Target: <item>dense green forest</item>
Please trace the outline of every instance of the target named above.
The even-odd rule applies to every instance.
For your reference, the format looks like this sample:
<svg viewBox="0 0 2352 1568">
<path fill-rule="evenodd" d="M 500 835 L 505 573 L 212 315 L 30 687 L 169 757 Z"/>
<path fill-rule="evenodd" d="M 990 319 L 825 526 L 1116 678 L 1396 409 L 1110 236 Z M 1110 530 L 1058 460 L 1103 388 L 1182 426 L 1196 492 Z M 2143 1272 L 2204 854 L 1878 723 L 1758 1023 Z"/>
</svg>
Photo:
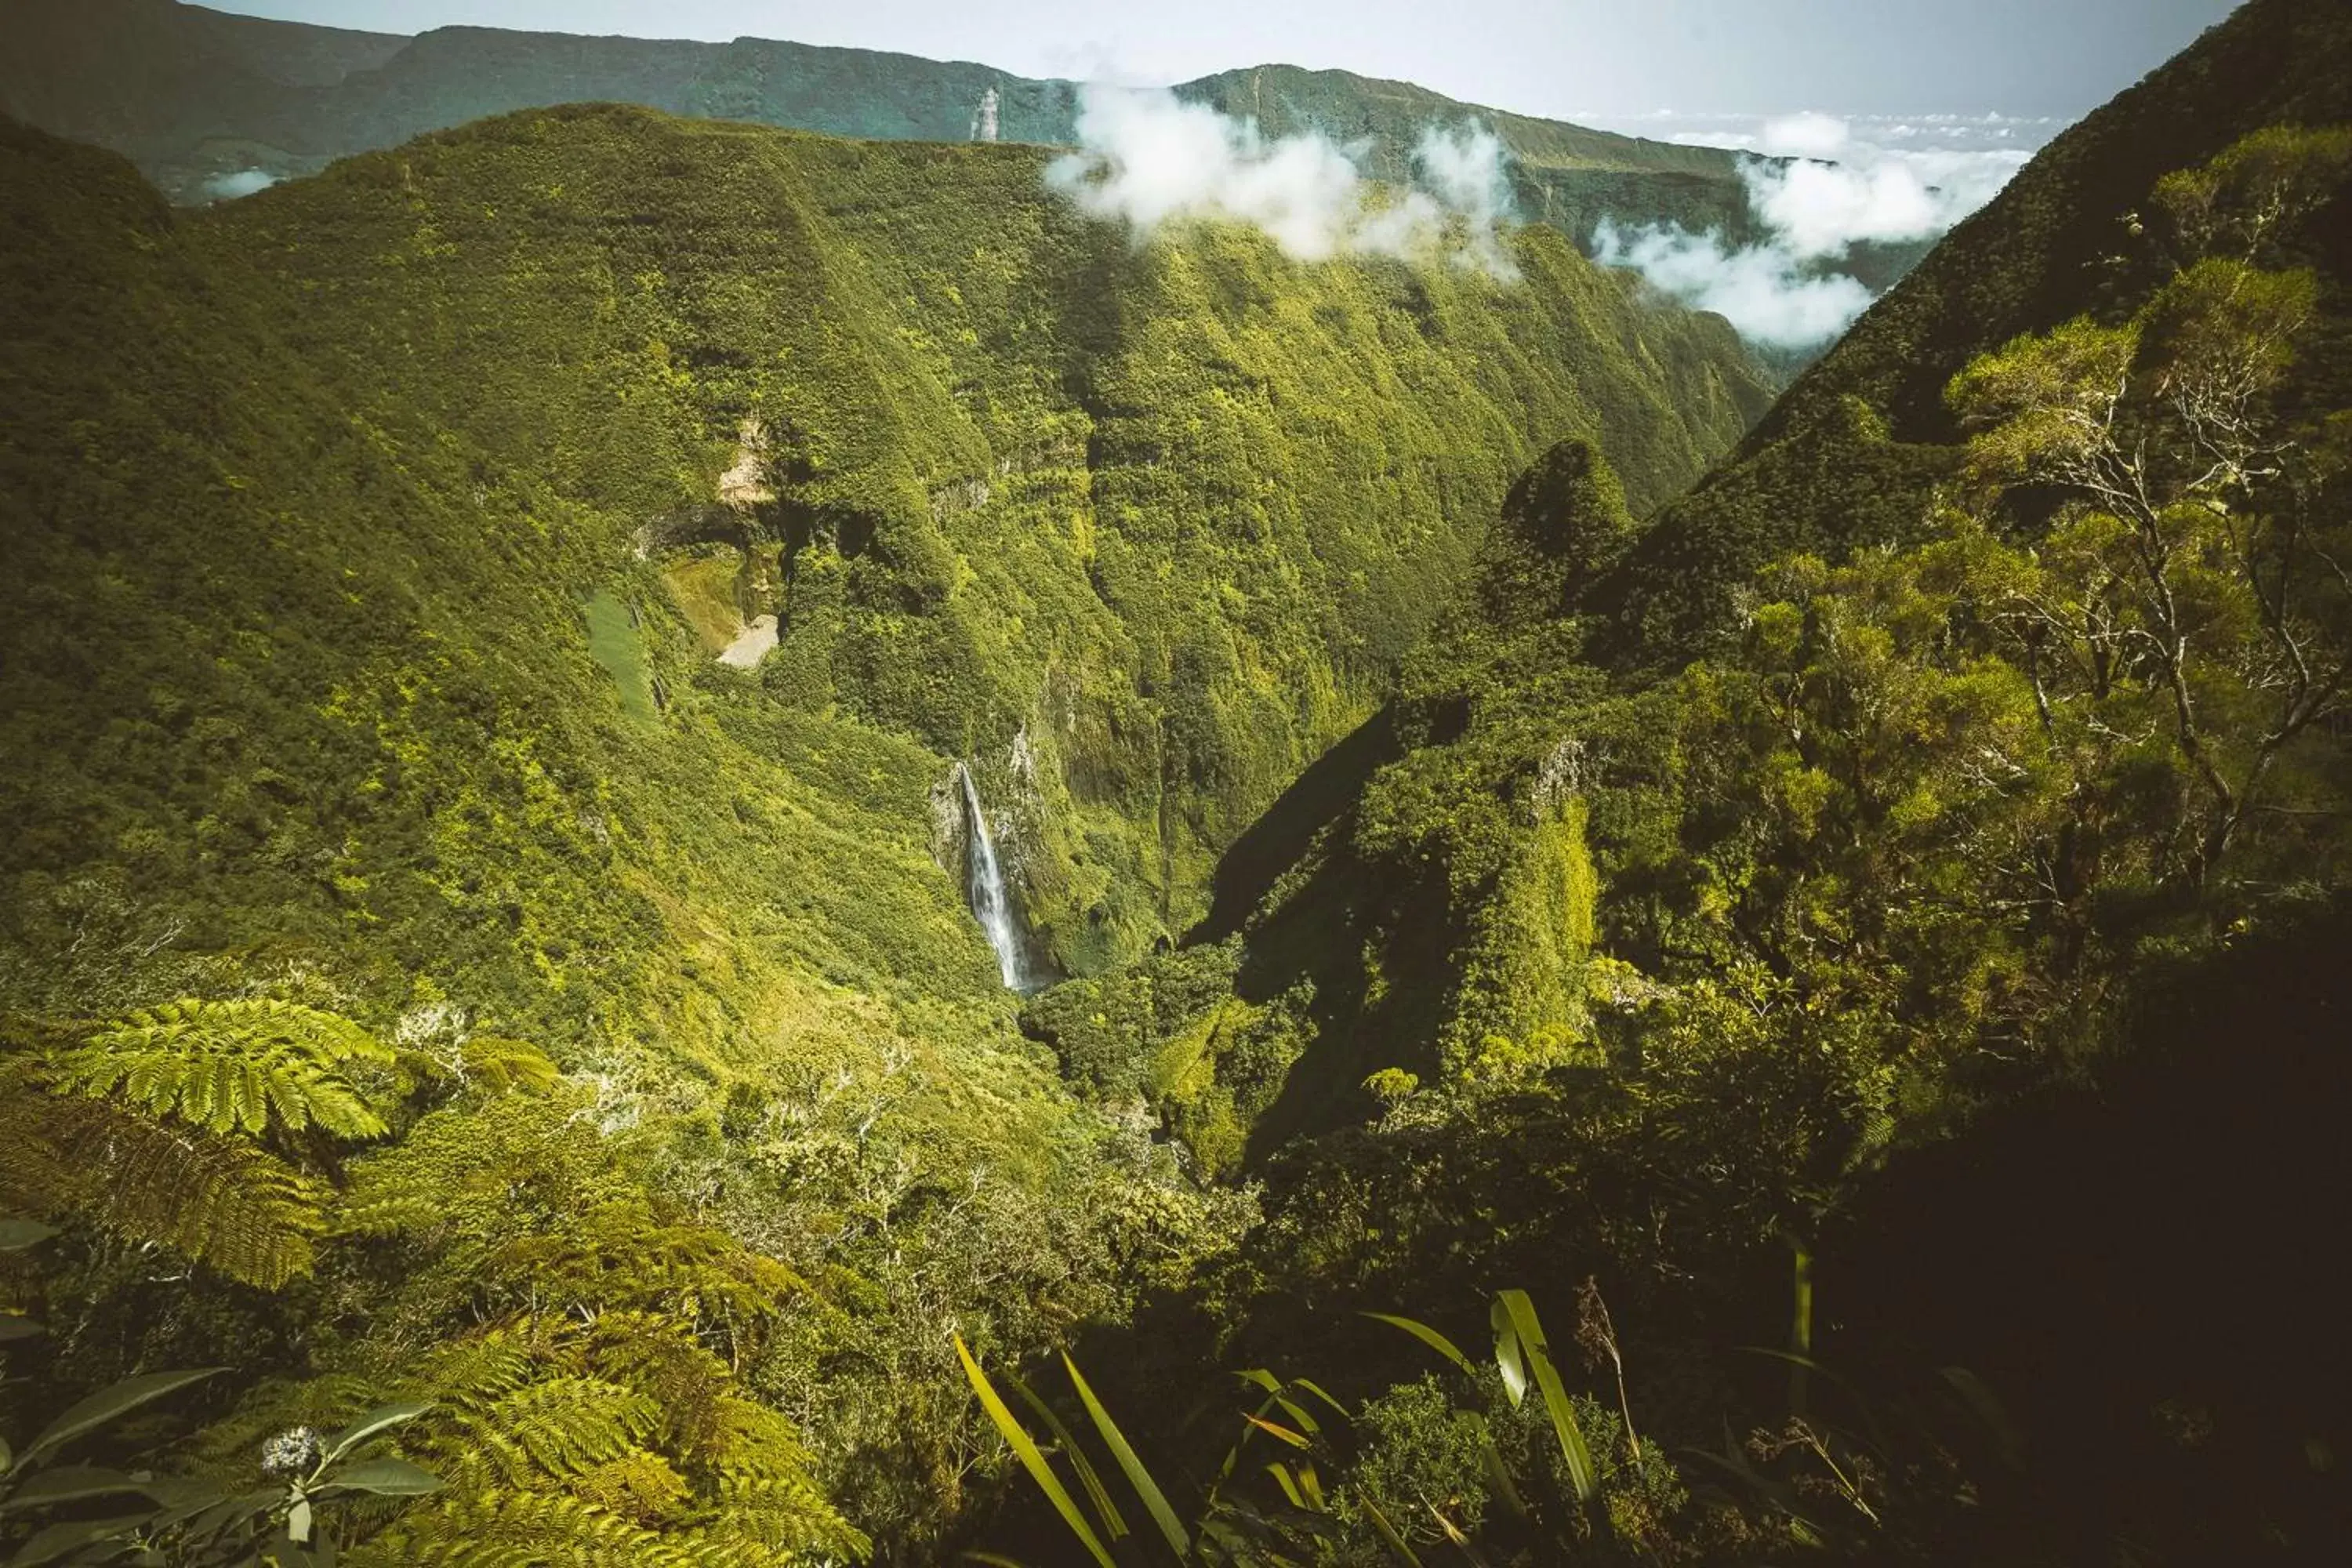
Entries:
<svg viewBox="0 0 2352 1568">
<path fill-rule="evenodd" d="M 2058 141 L 1777 402 L 1726 323 L 1652 300 L 1543 224 L 1511 229 L 1512 282 L 1444 254 L 1299 263 L 1244 226 L 1188 222 L 1141 242 L 1053 196 L 1039 148 L 834 138 L 604 105 L 537 110 L 436 132 L 217 209 L 176 210 L 120 155 L 0 121 L 0 1546 L 21 1563 L 331 1563 L 2309 1562 L 2352 1544 L 2352 1363 L 2340 1341 L 2352 678 L 2352 27 L 2330 4 L 2260 0 Z M 968 889 L 1000 850 L 1023 963 L 1001 971 Z"/>
</svg>

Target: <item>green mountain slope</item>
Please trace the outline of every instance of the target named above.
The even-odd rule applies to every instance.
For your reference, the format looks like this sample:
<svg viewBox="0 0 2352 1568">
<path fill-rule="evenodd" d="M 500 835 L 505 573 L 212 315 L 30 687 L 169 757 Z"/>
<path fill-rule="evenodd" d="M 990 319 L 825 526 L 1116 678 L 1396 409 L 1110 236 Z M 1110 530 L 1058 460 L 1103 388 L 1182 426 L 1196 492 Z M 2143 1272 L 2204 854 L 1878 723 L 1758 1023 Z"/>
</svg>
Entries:
<svg viewBox="0 0 2352 1568">
<path fill-rule="evenodd" d="M 1095 1239 L 1036 1224 L 1096 1169 L 1092 1131 L 1011 1033 L 990 954 L 929 846 L 930 756 L 914 742 L 845 719 L 782 713 L 709 662 L 634 546 L 638 518 L 583 504 L 552 480 L 288 343 L 281 300 L 202 243 L 120 159 L 9 126 L 0 145 L 10 341 L 0 359 L 0 503 L 10 544 L 0 714 L 6 837 L 5 1010 L 83 1017 L 186 994 L 289 995 L 352 1013 L 406 1048 L 450 1052 L 471 1034 L 544 1040 L 585 1092 L 571 1112 L 688 1161 L 723 1108 L 804 1176 L 765 1199 L 744 1142 L 696 1202 L 706 1226 L 726 1184 L 822 1288 L 801 1300 L 781 1379 L 831 1355 L 855 1359 L 819 1442 L 845 1474 L 904 1442 L 957 1442 L 957 1410 L 919 1392 L 953 1364 L 875 1303 L 905 1296 L 891 1260 L 974 1244 L 1000 1264 L 1026 1254 L 1067 1304 L 1111 1282 Z M 254 1328 L 158 1304 L 49 1366 L 85 1388 L 151 1358 L 244 1356 Z M 921 1194 L 982 1172 L 992 1217 L 935 1229 Z M 960 1300 L 1012 1331 L 1045 1297 L 997 1284 Z M 872 1499 L 882 1532 L 940 1515 L 940 1498 Z M 846 1148 L 866 1149 L 909 1184 L 862 1192 Z M 329 1347 L 302 1330 L 275 1370 L 322 1373 Z M 121 1285 L 105 1251 L 51 1306 Z M 840 1222 L 858 1205 L 885 1228 Z"/>
<path fill-rule="evenodd" d="M 740 120 L 854 137 L 959 142 L 973 137 L 982 94 L 995 92 L 1003 140 L 1063 145 L 1076 141 L 1076 84 L 1022 78 L 982 65 L 747 37 L 722 44 L 446 27 L 407 39 L 228 16 L 170 0 L 21 0 L 0 17 L 0 113 L 125 153 L 176 200 L 206 200 L 205 179 L 250 167 L 282 175 L 311 173 L 330 160 L 500 112 L 579 101 L 624 101 L 685 116 Z M 1732 153 L 1665 144 L 1463 104 L 1409 84 L 1265 65 L 1203 78 L 1176 91 L 1255 122 L 1270 135 L 1318 129 L 1345 142 L 1368 139 L 1374 175 L 1397 179 L 1425 129 L 1476 118 L 1494 127 L 1511 154 L 1524 211 L 1585 241 L 1604 212 L 1625 223 L 1672 222 L 1744 237 L 1753 226 Z"/>
<path fill-rule="evenodd" d="M 1196 918 L 1214 855 L 1322 749 L 1368 714 L 1445 585 L 1459 577 L 1512 468 L 1558 434 L 1581 432 L 1618 453 L 1642 503 L 1660 501 L 1740 430 L 1761 399 L 1735 341 L 1714 321 L 1650 306 L 1542 229 L 1520 237 L 1527 283 L 1502 287 L 1445 265 L 1293 266 L 1250 232 L 1211 227 L 1138 250 L 1115 230 L 1083 224 L 1044 191 L 1038 151 L 845 143 L 599 110 L 514 119 L 425 142 L 205 218 L 196 242 L 256 267 L 297 349 L 547 477 L 569 499 L 628 516 L 717 647 L 761 614 L 782 619 L 782 645 L 760 672 L 767 691 L 795 710 L 845 712 L 982 765 L 1044 958 L 1082 971 L 1135 955 Z M 751 500 L 721 505 L 732 468 Z"/>
<path fill-rule="evenodd" d="M 1471 1346 L 1498 1283 L 1578 1311 L 1586 1429 L 1706 1447 L 1740 1429 L 1752 1440 L 1685 1471 L 1803 1522 L 1713 1541 L 1603 1483 L 1612 1523 L 1647 1550 L 1711 1560 L 2207 1562 L 2343 1555 L 2343 1476 L 2277 1461 L 2342 1407 L 2347 1358 L 2314 1270 L 2342 1270 L 2340 1122 L 2352 1088 L 2335 1052 L 2352 815 L 2352 47 L 2341 6 L 2261 0 L 2051 148 L 1856 327 L 1707 483 L 1642 525 L 1590 447 L 1563 442 L 1517 479 L 1464 592 L 1406 661 L 1394 700 L 1255 822 L 1220 864 L 1210 915 L 1184 949 L 1033 997 L 1023 1021 L 1091 1096 L 1147 1105 L 1208 1164 L 1263 1179 L 1266 1215 L 1232 1268 L 1219 1347 L 1228 1362 L 1346 1376 L 1394 1422 L 1339 1486 L 1405 1517 L 1445 1474 L 1470 1498 L 1505 1402 L 1435 1378 L 1422 1345 L 1346 1321 L 1350 1308 L 1416 1313 Z M 1553 1561 L 1497 1489 L 1470 1535 L 1493 1560 Z M 1802 1352 L 1800 1376 L 1723 1347 L 1784 1344 Z"/>
</svg>

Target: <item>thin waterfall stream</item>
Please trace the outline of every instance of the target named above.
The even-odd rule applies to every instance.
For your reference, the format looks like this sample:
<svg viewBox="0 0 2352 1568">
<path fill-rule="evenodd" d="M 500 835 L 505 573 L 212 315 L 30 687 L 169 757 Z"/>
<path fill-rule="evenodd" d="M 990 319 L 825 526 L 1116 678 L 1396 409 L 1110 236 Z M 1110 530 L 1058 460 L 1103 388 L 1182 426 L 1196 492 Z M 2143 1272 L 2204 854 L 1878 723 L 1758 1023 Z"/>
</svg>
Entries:
<svg viewBox="0 0 2352 1568">
<path fill-rule="evenodd" d="M 997 956 L 1003 983 L 1012 990 L 1025 993 L 1038 988 L 1028 971 L 1020 933 L 994 843 L 969 768 L 961 763 L 956 766 L 971 830 L 967 866 L 967 898 L 974 916 L 979 920 Z"/>
</svg>

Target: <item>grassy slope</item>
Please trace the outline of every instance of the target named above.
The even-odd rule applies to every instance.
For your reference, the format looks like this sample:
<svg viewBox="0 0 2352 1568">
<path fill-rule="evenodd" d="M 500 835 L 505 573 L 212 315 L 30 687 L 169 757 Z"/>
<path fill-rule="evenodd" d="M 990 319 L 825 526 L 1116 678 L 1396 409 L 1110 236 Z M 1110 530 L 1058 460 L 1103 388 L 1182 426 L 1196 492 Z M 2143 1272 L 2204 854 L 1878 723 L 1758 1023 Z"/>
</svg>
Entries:
<svg viewBox="0 0 2352 1568">
<path fill-rule="evenodd" d="M 1736 343 L 1716 321 L 1646 306 L 1546 230 L 1518 237 L 1525 283 L 1504 287 L 1445 264 L 1293 265 L 1251 232 L 1207 227 L 1139 250 L 1113 229 L 1081 223 L 1043 192 L 1034 149 L 853 143 L 608 109 L 531 113 L 429 139 L 205 216 L 191 232 L 221 267 L 251 267 L 290 345 L 332 375 L 447 426 L 574 503 L 643 524 L 706 511 L 746 416 L 795 446 L 798 481 L 730 536 L 783 591 L 784 644 L 761 673 L 770 693 L 798 712 L 842 712 L 983 764 L 984 794 L 1002 804 L 1042 940 L 1064 963 L 1088 969 L 1134 954 L 1198 915 L 1213 856 L 1319 752 L 1376 707 L 1394 661 L 1465 567 L 1511 471 L 1560 434 L 1590 435 L 1618 458 L 1640 502 L 1659 501 L 1733 438 L 1761 401 Z"/>
<path fill-rule="evenodd" d="M 1941 399 L 1947 383 L 1972 355 L 2128 295 L 2136 280 L 2107 259 L 2128 247 L 2124 225 L 2163 174 L 2202 162 L 2252 130 L 2273 123 L 2321 124 L 2352 118 L 2352 15 L 2329 0 L 2252 0 L 2193 47 L 2057 138 L 1986 207 L 1961 224 L 1790 389 L 1728 461 L 1665 513 L 1605 593 L 1622 614 L 1621 658 L 1674 660 L 1719 616 L 1724 592 L 1766 561 L 1800 547 L 1837 552 L 1866 542 L 1909 537 L 1922 523 L 1927 489 L 1948 470 L 1954 432 Z"/>
</svg>

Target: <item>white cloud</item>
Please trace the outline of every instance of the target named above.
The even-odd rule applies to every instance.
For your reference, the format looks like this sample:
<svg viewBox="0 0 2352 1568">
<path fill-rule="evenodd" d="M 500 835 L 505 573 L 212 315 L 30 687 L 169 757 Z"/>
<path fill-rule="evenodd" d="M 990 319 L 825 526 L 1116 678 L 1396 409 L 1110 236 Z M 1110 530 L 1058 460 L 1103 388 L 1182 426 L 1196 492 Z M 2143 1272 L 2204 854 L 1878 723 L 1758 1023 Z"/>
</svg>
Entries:
<svg viewBox="0 0 2352 1568">
<path fill-rule="evenodd" d="M 230 200 L 250 195 L 278 183 L 278 176 L 257 167 L 214 176 L 204 182 L 203 190 L 215 200 Z"/>
<path fill-rule="evenodd" d="M 1792 151 L 1799 146 L 1834 150 L 1838 162 L 1824 162 L 1830 152 L 1811 153 L 1784 163 L 1749 161 L 1741 168 L 1751 206 L 1768 227 L 1801 257 L 1840 258 L 1858 243 L 1920 240 L 1939 235 L 1993 196 L 2030 155 L 2018 150 L 1894 149 L 1854 138 L 1847 122 L 1825 115 L 1808 114 L 1769 122 L 1760 143 L 1766 152 Z M 1897 125 L 1885 132 L 1892 138 L 1904 138 L 1910 127 Z"/>
<path fill-rule="evenodd" d="M 1812 111 L 1763 121 L 1754 132 L 1707 129 L 1677 132 L 1675 139 L 1724 145 L 1749 153 L 1739 162 L 1750 209 L 1768 235 L 1761 244 L 1734 249 L 1717 233 L 1695 234 L 1675 227 L 1627 228 L 1605 222 L 1596 236 L 1596 260 L 1640 270 L 1651 282 L 1686 302 L 1724 314 L 1751 341 L 1785 348 L 1809 347 L 1832 339 L 1867 306 L 1873 296 L 1856 278 L 1827 269 L 1863 244 L 1934 239 L 1993 196 L 2032 155 L 2024 148 L 1986 144 L 2010 135 L 2010 126 L 1946 114 L 1854 121 Z"/>
<path fill-rule="evenodd" d="M 1387 191 L 1364 178 L 1352 151 L 1316 133 L 1268 140 L 1252 124 L 1161 91 L 1092 86 L 1082 88 L 1077 125 L 1080 148 L 1048 165 L 1046 182 L 1089 214 L 1127 222 L 1143 238 L 1166 223 L 1187 218 L 1220 218 L 1256 226 L 1296 259 L 1311 263 L 1350 253 L 1446 258 L 1505 280 L 1517 276 L 1499 233 L 1512 214 L 1510 191 L 1500 142 L 1484 128 L 1428 129 L 1414 154 L 1415 185 L 1405 191 Z"/>
<path fill-rule="evenodd" d="M 1759 150 L 1769 155 L 1822 159 L 1834 159 L 1846 150 L 1853 139 L 1847 121 L 1811 110 L 1766 121 L 1757 140 Z"/>
<path fill-rule="evenodd" d="M 1849 275 L 1808 270 L 1804 259 L 1780 242 L 1730 249 L 1715 232 L 1695 235 L 1679 228 L 1654 226 L 1628 233 L 1604 219 L 1595 234 L 1595 258 L 1603 265 L 1635 268 L 1653 285 L 1692 307 L 1722 314 L 1744 339 L 1774 348 L 1799 349 L 1823 343 L 1842 331 L 1873 302 L 1869 289 Z"/>
</svg>

